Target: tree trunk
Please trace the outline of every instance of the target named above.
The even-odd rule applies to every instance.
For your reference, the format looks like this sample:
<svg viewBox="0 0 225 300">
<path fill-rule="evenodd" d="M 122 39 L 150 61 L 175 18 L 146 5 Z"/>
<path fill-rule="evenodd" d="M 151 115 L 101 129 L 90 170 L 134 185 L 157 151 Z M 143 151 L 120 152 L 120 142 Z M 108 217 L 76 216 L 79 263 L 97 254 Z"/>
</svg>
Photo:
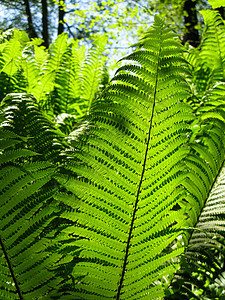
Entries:
<svg viewBox="0 0 225 300">
<path fill-rule="evenodd" d="M 48 15 L 47 0 L 43 0 L 41 1 L 42 5 L 42 29 L 43 27 L 42 34 L 44 42 L 43 44 L 47 49 L 49 46 L 49 40 L 48 23 Z"/>
<path fill-rule="evenodd" d="M 197 13 L 196 8 L 197 0 L 186 0 L 184 4 L 184 15 L 185 13 L 184 19 L 184 23 L 186 31 L 186 32 L 183 39 L 183 43 L 188 42 L 194 47 L 197 47 L 200 43 L 200 38 L 198 30 L 194 27 L 197 25 L 198 25 Z"/>
<path fill-rule="evenodd" d="M 61 1 L 58 7 L 59 11 L 58 18 L 58 35 L 64 32 L 64 20 L 65 12 L 64 8 L 65 4 L 65 0 L 61 0 Z"/>
<path fill-rule="evenodd" d="M 24 4 L 27 18 L 28 24 L 28 34 L 30 38 L 37 38 L 38 36 L 34 28 L 33 24 L 32 17 L 31 13 L 29 0 L 24 0 Z"/>
</svg>

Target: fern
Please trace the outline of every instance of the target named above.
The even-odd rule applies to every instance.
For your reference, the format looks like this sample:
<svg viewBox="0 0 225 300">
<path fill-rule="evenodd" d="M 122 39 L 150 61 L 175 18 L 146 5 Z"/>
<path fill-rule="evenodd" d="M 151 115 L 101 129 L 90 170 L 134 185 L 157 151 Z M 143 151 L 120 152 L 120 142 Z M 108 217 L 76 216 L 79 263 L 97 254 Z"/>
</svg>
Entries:
<svg viewBox="0 0 225 300">
<path fill-rule="evenodd" d="M 9 40 L 3 38 L 4 43 L 1 44 L 0 49 L 1 52 L 0 57 L 0 70 L 1 92 L 2 96 L 1 97 L 1 101 L 8 93 L 15 92 L 26 92 L 25 85 L 26 87 L 25 79 L 21 70 L 20 65 L 20 60 L 22 52 L 22 45 L 28 38 L 25 34 L 25 37 L 22 33 L 15 29 L 12 34 L 11 30 L 2 37 L 12 35 L 13 37 Z"/>
<path fill-rule="evenodd" d="M 124 58 L 124 64 L 118 71 L 112 81 L 97 99 L 94 95 L 99 85 L 103 66 L 97 62 L 95 55 L 99 51 L 95 47 L 90 50 L 90 57 L 86 58 L 83 48 L 78 49 L 76 43 L 68 44 L 65 35 L 58 38 L 47 57 L 44 49 L 31 44 L 23 50 L 22 69 L 44 75 L 38 79 L 43 92 L 37 101 L 30 94 L 11 94 L 4 99 L 0 116 L 2 124 L 0 144 L 1 182 L 1 258 L 0 293 L 2 298 L 27 299 L 164 299 L 210 299 L 223 298 L 224 274 L 224 156 L 225 152 L 224 135 L 225 118 L 224 101 L 224 63 L 223 24 L 215 12 L 206 14 L 208 25 L 201 49 L 187 53 L 176 36 L 157 16 L 153 26 L 137 45 L 137 50 Z M 211 54 L 217 47 L 217 65 L 212 65 Z M 43 109 L 46 104 L 51 108 L 50 118 Z M 34 87 L 35 78 L 26 81 L 30 88 Z M 51 116 L 63 124 L 55 126 Z M 83 111 L 90 106 L 87 116 Z M 93 81 L 92 88 L 85 88 Z M 79 123 L 78 115 L 84 116 Z M 80 92 L 73 86 L 76 82 Z"/>
<path fill-rule="evenodd" d="M 192 84 L 193 92 L 195 99 L 192 99 L 194 105 L 197 106 L 202 103 L 208 91 L 208 90 L 212 89 L 215 84 L 219 83 L 224 80 L 224 54 L 225 42 L 224 38 L 225 34 L 224 23 L 219 14 L 214 11 L 207 10 L 201 12 L 203 16 L 206 25 L 203 33 L 203 37 L 202 42 L 198 49 L 193 49 L 189 48 L 187 54 L 186 52 L 185 57 L 190 64 L 191 76 L 189 79 Z"/>
<path fill-rule="evenodd" d="M 11 76 L 17 72 L 19 68 L 19 64 L 18 57 L 20 56 L 21 52 L 21 46 L 17 38 L 10 40 L 9 42 L 4 44 L 4 50 L 1 63 L 3 66 L 1 71 L 2 71 L 8 75 Z"/>
<path fill-rule="evenodd" d="M 58 160 L 59 154 L 63 147 L 63 141 L 65 136 L 60 130 L 55 128 L 54 124 L 44 112 L 40 111 L 36 101 L 32 95 L 26 94 L 10 94 L 3 100 L 2 105 L 4 120 L 2 124 L 4 128 L 12 131 L 16 134 L 21 135 L 21 136 L 26 134 L 29 138 L 25 145 L 25 146 L 34 151 L 38 153 L 43 155 L 46 160 L 54 161 L 54 159 Z"/>
<path fill-rule="evenodd" d="M 94 44 L 85 57 L 84 48 L 79 49 L 74 41 L 69 47 L 63 58 L 63 62 L 57 73 L 56 78 L 55 87 L 52 99 L 55 103 L 56 108 L 53 114 L 58 115 L 62 113 L 67 113 L 79 117 L 85 116 L 99 88 L 103 75 L 103 67 L 104 61 L 102 57 L 106 42 L 102 38 L 97 45 Z"/>
<path fill-rule="evenodd" d="M 89 50 L 85 63 L 82 68 L 82 79 L 81 94 L 81 98 L 85 100 L 87 107 L 88 105 L 88 109 L 90 109 L 93 99 L 94 99 L 99 87 L 102 78 L 104 61 L 101 58 L 107 41 L 105 37 L 103 35 L 103 38 L 99 38 L 99 40 L 96 40 L 96 45 Z"/>
<path fill-rule="evenodd" d="M 67 38 L 66 34 L 61 34 L 51 46 L 49 50 L 49 56 L 47 57 L 46 68 L 46 69 L 39 82 L 40 86 L 41 87 L 36 87 L 36 91 L 37 95 L 35 93 L 34 95 L 41 104 L 47 110 L 51 110 L 54 106 L 50 103 L 47 102 L 46 96 L 54 90 L 55 82 L 57 73 L 61 65 L 63 57 L 67 49 Z"/>
<path fill-rule="evenodd" d="M 206 25 L 201 46 L 200 59 L 203 60 L 206 65 L 210 67 L 210 68 L 214 73 L 214 80 L 219 82 L 224 81 L 225 77 L 224 72 L 225 67 L 224 62 L 225 64 L 224 50 L 225 44 L 225 40 L 224 33 L 225 35 L 224 23 L 220 15 L 213 11 L 208 10 L 206 11 L 201 11 Z"/>
<path fill-rule="evenodd" d="M 45 238 L 49 233 L 48 227 L 57 214 L 57 209 L 54 205 L 53 195 L 55 192 L 56 186 L 52 179 L 55 169 L 54 165 L 46 161 L 35 163 L 30 162 L 31 157 L 38 154 L 18 146 L 24 143 L 27 139 L 1 128 L 0 133 L 0 141 L 1 149 L 0 162 L 1 166 L 0 183 L 1 188 L 0 195 L 0 226 L 1 230 L 0 239 L 1 250 L 0 261 L 0 295 L 1 299 L 34 299 L 46 295 L 59 282 L 59 278 L 50 272 L 50 268 L 58 259 L 60 255 L 49 256 L 46 251 L 48 247 L 53 246 L 53 240 Z"/>
<path fill-rule="evenodd" d="M 224 85 L 220 84 L 207 92 L 204 106 L 200 107 L 197 112 L 200 118 L 199 123 L 191 138 L 195 143 L 191 144 L 192 150 L 185 161 L 191 172 L 198 172 L 198 176 L 201 181 L 198 182 L 198 192 L 202 189 L 203 199 L 207 199 L 199 217 L 197 216 L 195 228 L 188 243 L 187 249 L 182 260 L 181 269 L 176 275 L 172 284 L 173 290 L 177 291 L 174 295 L 167 299 L 176 299 L 185 295 L 190 297 L 196 295 L 197 291 L 202 291 L 201 294 L 215 300 L 221 293 L 216 294 L 215 289 L 211 290 L 211 286 L 216 278 L 223 272 L 224 246 L 224 219 L 223 208 L 224 204 L 223 197 L 224 191 L 223 180 L 224 166 L 225 140 L 224 131 L 225 127 L 224 94 Z M 196 179 L 190 183 L 194 186 Z M 199 202 L 200 197 L 196 197 Z M 192 226 L 189 231 L 193 230 Z M 198 154 L 196 157 L 196 150 Z"/>
<path fill-rule="evenodd" d="M 203 13 L 207 25 L 201 50 L 196 56 L 192 55 L 198 60 L 194 64 L 196 69 L 200 64 L 199 73 L 200 77 L 196 77 L 193 81 L 195 94 L 198 99 L 197 103 L 197 114 L 201 120 L 197 126 L 196 122 L 192 140 L 196 140 L 199 145 L 200 155 L 196 158 L 194 153 L 192 154 L 196 165 L 201 168 L 202 172 L 201 178 L 204 179 L 205 190 L 211 192 L 203 210 L 190 240 L 185 254 L 182 259 L 181 269 L 176 275 L 172 284 L 172 290 L 176 291 L 174 295 L 168 297 L 168 299 L 176 299 L 193 297 L 199 299 L 220 299 L 224 294 L 223 280 L 224 264 L 224 237 L 223 193 L 223 186 L 222 182 L 224 159 L 224 83 L 217 83 L 224 80 L 223 76 L 224 68 L 224 28 L 223 21 L 215 12 L 207 11 Z M 207 182 L 211 182 L 210 190 Z M 208 72 L 201 71 L 204 67 Z M 204 80 L 207 84 L 201 85 Z M 208 166 L 204 165 L 207 161 Z M 199 182 L 199 186 L 203 185 Z M 189 160 L 190 156 L 186 159 Z"/>
<path fill-rule="evenodd" d="M 35 97 L 36 96 L 35 93 L 36 86 L 38 85 L 38 80 L 41 69 L 37 62 L 36 63 L 35 57 L 33 54 L 33 49 L 31 49 L 35 46 L 31 44 L 30 46 L 29 44 L 25 46 L 22 51 L 22 56 L 20 61 L 26 83 L 26 92 L 29 93 L 33 93 Z"/>
<path fill-rule="evenodd" d="M 198 295 L 202 299 L 220 299 L 224 294 L 224 284 L 218 284 L 219 278 L 223 277 L 224 271 L 224 246 L 224 200 L 224 165 L 216 181 L 194 230 L 185 253 L 181 261 L 181 270 L 176 275 L 172 284 L 173 290 L 177 292 L 171 297 L 165 299 L 183 299 L 184 296 L 193 297 Z"/>
<path fill-rule="evenodd" d="M 69 118 L 73 121 L 71 126 L 66 127 L 66 123 L 62 125 L 67 133 L 76 128 L 77 119 L 85 115 L 93 100 L 99 90 L 103 76 L 103 69 L 104 61 L 102 53 L 105 47 L 105 42 L 102 38 L 92 46 L 86 55 L 84 46 L 79 48 L 76 41 L 69 42 L 66 34 L 61 34 L 47 50 L 39 44 L 42 42 L 37 38 L 30 42 L 24 33 L 15 29 L 13 32 L 3 34 L 0 50 L 0 59 L 1 71 L 0 80 L 2 88 L 2 99 L 9 93 L 20 93 L 24 92 L 32 94 L 36 99 L 39 104 L 51 117 L 54 120 L 62 119 L 60 115 L 67 112 Z"/>
<path fill-rule="evenodd" d="M 189 96 L 190 91 L 184 77 L 188 70 L 182 57 L 182 50 L 180 44 L 160 20 L 156 19 L 155 24 L 140 44 L 141 49 L 126 58 L 137 63 L 122 67 L 113 80 L 115 82 L 104 92 L 104 98 L 94 105 L 90 113 L 89 123 L 93 125 L 90 130 L 87 145 L 82 146 L 82 152 L 77 154 L 75 163 L 68 164 L 68 169 L 78 174 L 77 180 L 58 175 L 58 181 L 80 198 L 76 211 L 66 212 L 64 216 L 77 224 L 66 230 L 66 234 L 78 236 L 70 244 L 82 248 L 73 272 L 76 282 L 75 289 L 69 297 L 77 299 L 102 298 L 133 299 L 163 297 L 168 278 L 178 268 L 178 261 L 173 259 L 184 250 L 181 248 L 173 249 L 169 247 L 181 233 L 179 229 L 185 221 L 184 210 L 178 211 L 174 209 L 178 201 L 177 189 L 180 185 L 179 172 L 179 163 L 185 156 L 189 149 L 184 145 L 187 141 L 188 124 L 192 119 L 191 109 L 180 100 Z"/>
</svg>

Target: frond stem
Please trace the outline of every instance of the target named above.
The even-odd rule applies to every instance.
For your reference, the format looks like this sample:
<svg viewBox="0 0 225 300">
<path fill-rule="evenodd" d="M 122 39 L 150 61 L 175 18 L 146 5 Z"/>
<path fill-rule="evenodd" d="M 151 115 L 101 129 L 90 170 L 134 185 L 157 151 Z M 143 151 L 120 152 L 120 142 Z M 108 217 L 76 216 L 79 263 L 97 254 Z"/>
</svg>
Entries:
<svg viewBox="0 0 225 300">
<path fill-rule="evenodd" d="M 155 84 L 154 94 L 153 99 L 153 103 L 150 121 L 149 127 L 148 136 L 146 144 L 146 147 L 144 159 L 142 171 L 137 192 L 137 194 L 134 206 L 130 229 L 127 242 L 123 267 L 122 273 L 117 293 L 116 299 L 119 300 L 120 296 L 121 289 L 123 284 L 123 281 L 125 273 L 128 256 L 132 234 L 133 229 L 134 225 L 134 222 L 137 210 L 137 206 L 139 201 L 139 197 L 143 180 L 147 158 L 148 151 L 149 149 L 149 145 L 151 137 L 151 132 L 153 119 L 155 106 L 156 100 L 156 96 L 158 80 L 159 59 L 161 49 L 161 47 L 159 50 L 157 66 Z"/>
<path fill-rule="evenodd" d="M 0 244 L 2 248 L 3 253 L 5 257 L 7 263 L 13 280 L 15 284 L 16 290 L 18 294 L 20 300 L 23 300 L 23 297 L 21 292 L 16 278 L 14 272 L 9 258 L 3 242 L 1 236 L 0 237 Z"/>
</svg>

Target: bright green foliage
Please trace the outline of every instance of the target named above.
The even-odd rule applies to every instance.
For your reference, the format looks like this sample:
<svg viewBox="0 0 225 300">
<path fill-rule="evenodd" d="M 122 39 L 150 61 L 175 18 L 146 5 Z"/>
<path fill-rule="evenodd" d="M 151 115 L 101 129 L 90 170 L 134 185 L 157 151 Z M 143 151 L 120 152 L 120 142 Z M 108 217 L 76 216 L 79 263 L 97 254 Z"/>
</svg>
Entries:
<svg viewBox="0 0 225 300">
<path fill-rule="evenodd" d="M 23 144 L 27 142 L 27 137 L 21 137 L 10 131 L 7 131 L 1 128 L 0 135 L 0 143 L 1 147 L 0 162 L 1 167 L 0 180 L 0 226 L 1 230 L 0 241 L 1 248 L 0 261 L 0 299 L 34 299 L 38 296 L 44 295 L 53 289 L 59 282 L 59 278 L 55 277 L 53 272 L 49 270 L 59 258 L 59 255 L 49 256 L 46 250 L 50 247 L 54 247 L 54 242 L 49 237 L 53 234 L 49 230 L 52 220 L 56 218 L 57 212 L 53 197 L 56 189 L 56 184 L 51 177 L 55 171 L 55 166 L 46 160 L 41 161 L 39 157 L 38 162 L 32 162 L 37 154 L 23 147 Z"/>
<path fill-rule="evenodd" d="M 41 96 L 36 100 L 30 94 L 10 94 L 3 100 L 1 117 L 4 134 L 1 139 L 1 220 L 1 256 L 0 291 L 3 298 L 36 299 L 164 299 L 221 299 L 224 295 L 224 197 L 225 111 L 224 66 L 223 61 L 225 50 L 223 39 L 224 26 L 214 13 L 207 13 L 208 25 L 201 50 L 185 52 L 176 35 L 157 16 L 152 27 L 137 45 L 137 50 L 124 59 L 124 64 L 118 71 L 110 84 L 95 102 L 89 101 L 90 110 L 77 129 L 67 137 L 49 119 L 40 107 L 50 106 L 53 114 L 61 114 L 66 107 L 65 91 L 58 86 L 71 75 L 76 77 L 77 71 L 85 68 L 76 55 L 84 59 L 84 52 L 74 44 L 71 48 L 63 47 L 63 34 L 50 49 L 49 58 L 54 52 L 53 67 L 61 60 L 60 68 L 52 68 L 45 55 L 45 49 L 36 48 L 38 59 L 35 68 L 44 70 L 49 68 L 49 75 L 54 74 L 55 86 L 49 93 L 48 101 L 43 102 Z M 88 104 L 90 92 L 87 86 L 92 84 L 92 77 L 98 77 L 91 67 L 87 66 L 79 86 L 83 98 Z M 69 69 L 67 62 L 68 53 L 75 53 L 71 73 L 64 71 Z M 211 63 L 212 50 L 218 58 L 216 64 Z M 52 103 L 54 92 L 61 101 Z M 219 20 L 218 34 L 214 34 Z M 23 264 L 21 258 L 26 260 Z"/>
<path fill-rule="evenodd" d="M 208 2 L 211 4 L 213 9 L 218 8 L 224 5 L 224 1 L 222 0 L 209 0 Z"/>
<path fill-rule="evenodd" d="M 195 96 L 194 103 L 198 105 L 202 103 L 206 99 L 208 91 L 213 88 L 215 84 L 225 81 L 225 72 L 224 74 L 225 66 L 225 54 L 224 50 L 225 46 L 225 32 L 224 23 L 220 15 L 216 12 L 207 10 L 201 12 L 204 18 L 206 25 L 203 35 L 202 43 L 198 49 L 191 49 L 185 54 L 186 58 L 190 64 L 191 73 L 190 80 L 192 82 L 193 92 Z"/>
<path fill-rule="evenodd" d="M 192 149 L 185 162 L 201 179 L 202 183 L 195 179 L 190 185 L 194 186 L 195 181 L 199 190 L 201 185 L 204 193 L 203 199 L 208 198 L 200 216 L 196 221 L 198 221 L 190 239 L 185 253 L 182 257 L 180 270 L 175 277 L 172 284 L 172 289 L 177 292 L 167 299 L 191 299 L 197 295 L 202 299 L 222 299 L 224 296 L 225 285 L 223 280 L 224 272 L 224 224 L 224 185 L 223 181 L 224 167 L 224 154 L 225 110 L 224 66 L 225 44 L 225 31 L 224 24 L 220 16 L 216 12 L 210 11 L 204 11 L 203 14 L 207 25 L 204 32 L 203 41 L 200 50 L 191 50 L 187 57 L 193 68 L 194 73 L 192 89 L 194 95 L 189 100 L 195 109 L 198 120 L 193 123 L 193 133 L 191 139 L 196 144 L 190 144 Z M 199 155 L 196 161 L 196 151 Z M 198 195 L 197 199 L 201 199 Z"/>
<path fill-rule="evenodd" d="M 56 117 L 62 113 L 71 115 L 75 118 L 79 118 L 86 114 L 92 102 L 95 98 L 100 89 L 104 74 L 104 65 L 105 61 L 103 54 L 106 42 L 106 38 L 99 38 L 86 54 L 85 47 L 79 47 L 76 41 L 69 41 L 67 35 L 63 34 L 58 37 L 48 50 L 41 46 L 39 38 L 30 42 L 24 33 L 14 29 L 14 32 L 4 33 L 2 37 L 2 43 L 0 46 L 0 57 L 1 73 L 0 78 L 2 89 L 2 99 L 7 93 L 24 92 L 32 94 L 37 100 L 40 106 L 52 117 Z"/>
<path fill-rule="evenodd" d="M 184 255 L 181 260 L 182 269 L 176 274 L 172 285 L 175 291 L 180 291 L 175 294 L 178 299 L 184 299 L 185 295 L 189 299 L 197 294 L 208 299 L 222 299 L 224 298 L 218 298 L 224 296 L 224 282 L 221 280 L 224 276 L 224 260 L 225 256 L 224 249 L 225 245 L 224 240 L 225 223 L 224 221 L 225 203 L 224 198 L 225 194 L 224 169 L 224 164 L 221 171 L 221 172 L 216 180 L 213 188 L 209 196 L 205 206 L 196 225 Z M 174 296 L 168 299 L 176 299 Z"/>
<path fill-rule="evenodd" d="M 194 296 L 194 292 L 209 297 L 206 299 L 217 299 L 216 297 L 224 295 L 224 289 L 211 288 L 217 278 L 223 273 L 224 259 L 225 250 L 224 235 L 224 207 L 225 203 L 224 198 L 224 175 L 225 131 L 225 106 L 224 102 L 225 92 L 224 85 L 222 84 L 209 91 L 205 97 L 205 104 L 196 111 L 199 118 L 198 123 L 194 124 L 194 129 L 190 145 L 191 149 L 190 153 L 186 159 L 185 163 L 189 170 L 188 181 L 188 193 L 192 192 L 192 197 L 194 196 L 198 203 L 192 201 L 192 205 L 196 204 L 195 211 L 199 206 L 201 210 L 204 203 L 200 218 L 198 213 L 192 212 L 196 225 L 194 229 L 190 223 L 190 229 L 186 228 L 186 230 L 194 230 L 190 239 L 188 242 L 188 246 L 182 258 L 181 264 L 182 268 L 175 277 L 172 285 L 175 291 L 178 291 L 175 298 L 172 297 L 167 299 L 173 299 Z M 207 199 L 206 203 L 203 202 Z"/>
<path fill-rule="evenodd" d="M 106 42 L 106 38 L 96 40 L 96 44 L 91 47 L 86 55 L 84 47 L 79 48 L 78 44 L 74 41 L 71 46 L 64 49 L 64 53 L 60 60 L 60 67 L 57 68 L 55 80 L 55 88 L 52 93 L 49 100 L 51 102 L 49 107 L 53 107 L 53 111 L 55 115 L 66 113 L 81 117 L 81 116 L 85 115 L 96 95 L 99 90 L 103 76 L 103 72 L 104 60 L 102 56 Z M 66 40 L 66 35 L 61 35 L 56 41 L 56 46 L 54 43 L 49 53 L 54 53 L 56 47 L 59 41 L 60 43 L 60 38 Z M 56 52 L 59 53 L 63 53 L 63 49 Z M 45 80 L 48 82 L 48 75 Z M 63 46 L 66 42 L 61 42 Z M 52 70 L 48 73 L 51 74 Z"/>
<path fill-rule="evenodd" d="M 67 234 L 78 235 L 71 245 L 82 248 L 73 275 L 78 283 L 70 298 L 80 299 L 92 297 L 96 299 L 138 299 L 156 295 L 163 296 L 163 291 L 167 285 L 163 277 L 172 275 L 177 267 L 173 260 L 183 249 L 173 249 L 169 247 L 182 232 L 178 229 L 183 226 L 186 218 L 183 213 L 174 209 L 179 199 L 177 189 L 179 185 L 180 162 L 188 152 L 186 145 L 188 124 L 192 119 L 191 108 L 181 100 L 187 98 L 190 92 L 188 85 L 183 77 L 187 72 L 186 64 L 181 55 L 182 51 L 178 39 L 173 39 L 174 35 L 162 25 L 164 24 L 157 18 L 155 24 L 140 44 L 140 49 L 124 59 L 136 62 L 120 68 L 111 85 L 105 92 L 102 99 L 91 110 L 88 120 L 93 126 L 89 132 L 90 137 L 87 144 L 83 146 L 80 154 L 73 153 L 82 162 L 77 165 L 72 163 L 67 167 L 78 175 L 77 180 L 58 176 L 58 181 L 74 194 L 80 196 L 77 211 L 66 212 L 64 216 L 77 224 L 66 230 Z M 83 280 L 76 279 L 83 275 Z M 160 286 L 155 284 L 161 282 Z"/>
<path fill-rule="evenodd" d="M 41 111 L 37 103 L 32 95 L 26 94 L 9 94 L 3 101 L 2 105 L 4 120 L 2 124 L 5 129 L 12 130 L 17 135 L 30 137 L 26 142 L 26 147 L 38 153 L 43 155 L 43 159 L 54 161 L 55 158 L 58 162 L 58 156 L 63 147 L 62 142 L 65 136 L 61 131 L 55 128 L 55 125 L 44 112 Z"/>
<path fill-rule="evenodd" d="M 206 26 L 205 30 L 203 34 L 203 39 L 201 47 L 200 58 L 209 68 L 214 70 L 214 80 L 218 81 L 225 80 L 225 54 L 223 50 L 225 46 L 225 34 L 224 23 L 221 17 L 217 12 L 208 10 L 201 12 L 204 18 Z"/>
</svg>

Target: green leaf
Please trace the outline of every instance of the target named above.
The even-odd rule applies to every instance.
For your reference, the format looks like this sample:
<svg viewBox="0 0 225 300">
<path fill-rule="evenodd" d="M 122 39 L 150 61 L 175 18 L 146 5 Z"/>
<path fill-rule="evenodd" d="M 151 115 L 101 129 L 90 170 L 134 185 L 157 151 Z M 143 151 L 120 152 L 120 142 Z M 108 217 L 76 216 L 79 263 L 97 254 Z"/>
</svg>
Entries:
<svg viewBox="0 0 225 300">
<path fill-rule="evenodd" d="M 224 1 L 222 0 L 208 0 L 208 1 L 212 6 L 213 10 L 214 9 L 218 8 L 222 6 L 223 8 L 224 4 Z"/>
<path fill-rule="evenodd" d="M 0 295 L 1 299 L 31 299 L 43 297 L 55 287 L 60 282 L 60 278 L 50 271 L 60 257 L 56 252 L 54 256 L 49 256 L 48 248 L 54 246 L 54 242 L 47 237 L 53 221 L 57 214 L 57 207 L 53 199 L 55 191 L 56 185 L 52 178 L 55 171 L 55 166 L 47 162 L 32 163 L 31 158 L 34 154 L 31 150 L 22 148 L 22 144 L 26 139 L 22 139 L 18 149 L 14 150 L 9 150 L 7 146 L 0 155 L 1 166 L 0 167 L 0 271 Z M 6 142 L 11 140 L 11 147 L 16 145 L 18 148 L 18 135 L 5 131 L 4 139 Z M 4 129 L 0 131 L 4 134 Z M 25 162 L 23 165 L 22 158 Z"/>
<path fill-rule="evenodd" d="M 191 108 L 182 101 L 189 96 L 190 90 L 185 78 L 188 71 L 186 63 L 182 56 L 182 49 L 178 39 L 173 36 L 160 19 L 156 18 L 155 23 L 141 43 L 141 49 L 125 58 L 133 63 L 119 69 L 111 84 L 103 94 L 102 98 L 92 106 L 88 119 L 90 125 L 87 142 L 80 146 L 82 152 L 74 151 L 67 152 L 72 161 L 65 167 L 69 170 L 63 175 L 57 174 L 57 181 L 75 195 L 78 202 L 73 209 L 69 209 L 63 215 L 71 224 L 62 235 L 66 238 L 73 236 L 71 247 L 80 247 L 79 256 L 72 259 L 76 261 L 73 272 L 75 283 L 70 298 L 87 299 L 134 299 L 163 297 L 164 291 L 168 284 L 163 276 L 171 277 L 178 267 L 177 256 L 184 251 L 182 247 L 174 247 L 181 232 L 180 228 L 185 224 L 186 217 L 183 209 L 177 210 L 173 208 L 179 203 L 179 187 L 182 180 L 179 176 L 181 168 L 180 164 L 189 150 L 186 145 L 187 141 L 188 124 L 192 119 Z M 70 202 L 60 197 L 65 204 L 71 206 Z M 173 70 L 170 78 L 169 70 Z"/>
</svg>

